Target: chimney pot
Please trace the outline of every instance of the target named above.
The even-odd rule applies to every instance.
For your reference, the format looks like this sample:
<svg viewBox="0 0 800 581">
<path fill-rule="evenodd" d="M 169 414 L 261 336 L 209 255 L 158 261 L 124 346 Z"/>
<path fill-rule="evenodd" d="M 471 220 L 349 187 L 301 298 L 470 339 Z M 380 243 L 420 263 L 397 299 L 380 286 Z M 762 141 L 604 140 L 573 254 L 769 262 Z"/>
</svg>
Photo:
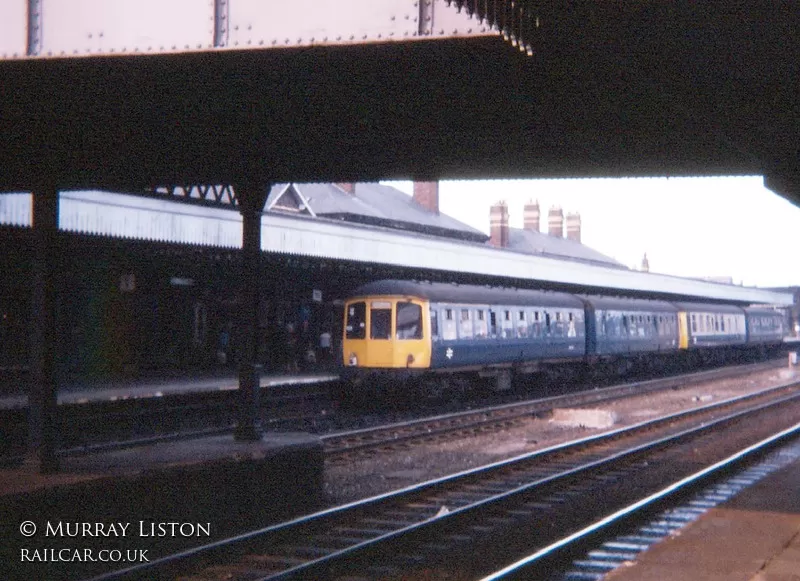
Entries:
<svg viewBox="0 0 800 581">
<path fill-rule="evenodd" d="M 566 219 L 566 224 L 567 238 L 581 243 L 581 219 L 579 213 L 568 213 Z"/>
<path fill-rule="evenodd" d="M 509 240 L 509 234 L 508 209 L 505 201 L 501 201 L 491 207 L 490 212 L 490 244 L 499 248 L 504 248 L 508 246 Z"/>
<path fill-rule="evenodd" d="M 427 210 L 439 215 L 439 196 L 438 181 L 433 181 L 421 182 L 415 181 L 413 191 L 413 200 L 418 204 Z"/>
<path fill-rule="evenodd" d="M 534 203 L 532 200 L 524 206 L 524 212 L 523 217 L 524 229 L 539 232 L 540 230 L 540 209 L 538 200 Z"/>
<path fill-rule="evenodd" d="M 548 235 L 556 237 L 563 237 L 564 216 L 561 207 L 555 206 L 550 208 L 548 216 Z"/>
</svg>

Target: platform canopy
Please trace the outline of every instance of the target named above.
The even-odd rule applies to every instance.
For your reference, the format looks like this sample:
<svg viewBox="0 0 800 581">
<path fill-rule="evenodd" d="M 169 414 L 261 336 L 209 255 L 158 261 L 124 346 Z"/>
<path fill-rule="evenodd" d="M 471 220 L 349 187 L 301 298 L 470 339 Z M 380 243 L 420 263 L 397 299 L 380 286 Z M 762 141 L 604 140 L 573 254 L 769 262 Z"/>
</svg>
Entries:
<svg viewBox="0 0 800 581">
<path fill-rule="evenodd" d="M 420 179 L 675 175 L 764 175 L 767 186 L 796 201 L 800 200 L 800 102 L 798 77 L 800 14 L 793 2 L 758 0 L 743 2 L 632 0 L 627 2 L 503 0 L 300 0 L 293 2 L 242 0 L 7 0 L 0 5 L 0 190 L 30 189 L 43 182 L 69 187 L 137 188 L 184 183 L 234 183 L 241 179 L 280 181 L 363 181 L 392 178 Z"/>
</svg>

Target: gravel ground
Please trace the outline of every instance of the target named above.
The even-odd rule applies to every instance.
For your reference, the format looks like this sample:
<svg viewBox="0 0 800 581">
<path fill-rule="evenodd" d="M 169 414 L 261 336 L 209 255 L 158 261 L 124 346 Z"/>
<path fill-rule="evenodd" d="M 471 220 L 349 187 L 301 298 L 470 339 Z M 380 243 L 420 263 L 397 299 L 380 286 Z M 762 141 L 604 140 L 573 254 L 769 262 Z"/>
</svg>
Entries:
<svg viewBox="0 0 800 581">
<path fill-rule="evenodd" d="M 511 428 L 487 434 L 465 436 L 458 440 L 417 444 L 391 451 L 382 451 L 370 457 L 326 466 L 325 491 L 331 506 L 368 497 L 489 463 L 604 431 L 577 427 L 565 427 L 548 418 L 532 418 L 515 423 Z M 786 369 L 756 373 L 740 378 L 706 382 L 656 393 L 628 398 L 590 407 L 614 412 L 617 421 L 609 430 L 630 425 L 671 412 L 697 407 L 739 395 L 756 391 L 800 377 L 800 372 Z"/>
</svg>

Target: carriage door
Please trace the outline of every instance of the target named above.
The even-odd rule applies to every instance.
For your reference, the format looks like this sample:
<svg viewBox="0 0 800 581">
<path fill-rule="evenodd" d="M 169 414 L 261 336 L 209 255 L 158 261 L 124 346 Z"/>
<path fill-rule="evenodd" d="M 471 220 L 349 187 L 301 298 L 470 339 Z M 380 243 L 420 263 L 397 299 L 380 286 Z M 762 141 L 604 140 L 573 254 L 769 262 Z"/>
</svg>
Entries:
<svg viewBox="0 0 800 581">
<path fill-rule="evenodd" d="M 688 327 L 687 312 L 679 312 L 678 315 L 679 337 L 679 349 L 688 349 L 689 342 L 688 331 Z"/>
</svg>

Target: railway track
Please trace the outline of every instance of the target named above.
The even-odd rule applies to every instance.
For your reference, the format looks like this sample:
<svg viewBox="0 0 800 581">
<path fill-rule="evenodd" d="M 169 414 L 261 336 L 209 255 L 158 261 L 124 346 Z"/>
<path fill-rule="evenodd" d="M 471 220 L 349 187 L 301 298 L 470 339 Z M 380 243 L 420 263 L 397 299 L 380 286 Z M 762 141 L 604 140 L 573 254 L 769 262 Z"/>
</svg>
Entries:
<svg viewBox="0 0 800 581">
<path fill-rule="evenodd" d="M 322 435 L 327 460 L 333 462 L 344 462 L 353 456 L 371 453 L 378 449 L 409 445 L 416 441 L 459 437 L 465 434 L 504 429 L 535 416 L 550 413 L 553 409 L 582 406 L 681 387 L 700 382 L 727 379 L 774 368 L 775 362 L 736 367 L 729 367 L 584 391 L 546 398 L 498 405 L 479 409 L 400 422 L 388 425 Z"/>
<path fill-rule="evenodd" d="M 578 531 L 601 518 L 729 455 L 787 427 L 785 438 L 800 431 L 800 382 L 793 383 L 686 411 L 532 453 L 321 512 L 177 554 L 143 565 L 97 577 L 95 581 L 138 579 L 178 579 L 189 581 L 276 579 L 399 578 L 401 574 L 426 578 L 465 579 L 489 573 L 509 561 L 558 541 L 571 531 Z"/>
<path fill-rule="evenodd" d="M 238 399 L 236 390 L 218 390 L 202 392 L 170 394 L 159 397 L 137 398 L 95 402 L 62 404 L 58 408 L 59 414 L 60 454 L 65 456 L 138 446 L 159 442 L 189 439 L 232 432 L 237 418 Z M 269 410 L 270 416 L 266 426 L 273 430 L 286 426 L 295 426 L 299 420 L 309 417 L 314 411 L 330 405 L 330 394 L 324 384 L 275 386 L 263 390 L 262 409 Z M 27 408 L 0 409 L 0 439 L 5 445 L 0 450 L 0 465 L 13 465 L 22 461 L 27 434 Z"/>
<path fill-rule="evenodd" d="M 61 455 L 75 455 L 229 433 L 233 431 L 238 403 L 235 389 L 111 401 L 60 405 Z M 774 368 L 777 363 L 773 361 L 742 366 L 721 368 L 668 378 L 639 382 L 529 402 L 506 404 L 478 410 L 412 420 L 379 427 L 345 431 L 323 436 L 329 461 L 343 461 L 353 453 L 362 453 L 382 447 L 409 443 L 418 438 L 451 437 L 472 431 L 498 429 L 538 413 L 545 413 L 555 407 L 582 405 L 619 398 L 637 392 L 644 393 L 700 381 L 725 378 Z M 269 388 L 261 406 L 270 413 L 264 424 L 268 430 L 295 429 L 304 422 L 315 421 L 319 416 L 318 410 L 330 406 L 330 393 L 323 384 L 302 386 L 274 386 Z M 27 431 L 27 410 L 23 408 L 0 410 L 0 466 L 18 464 L 23 460 Z"/>
<path fill-rule="evenodd" d="M 482 581 L 546 579 L 569 581 L 600 579 L 613 570 L 637 559 L 639 554 L 701 517 L 707 511 L 729 500 L 746 488 L 800 459 L 800 437 L 796 437 L 797 429 L 791 428 L 755 444 L 669 486 L 592 524 L 484 577 Z"/>
</svg>

